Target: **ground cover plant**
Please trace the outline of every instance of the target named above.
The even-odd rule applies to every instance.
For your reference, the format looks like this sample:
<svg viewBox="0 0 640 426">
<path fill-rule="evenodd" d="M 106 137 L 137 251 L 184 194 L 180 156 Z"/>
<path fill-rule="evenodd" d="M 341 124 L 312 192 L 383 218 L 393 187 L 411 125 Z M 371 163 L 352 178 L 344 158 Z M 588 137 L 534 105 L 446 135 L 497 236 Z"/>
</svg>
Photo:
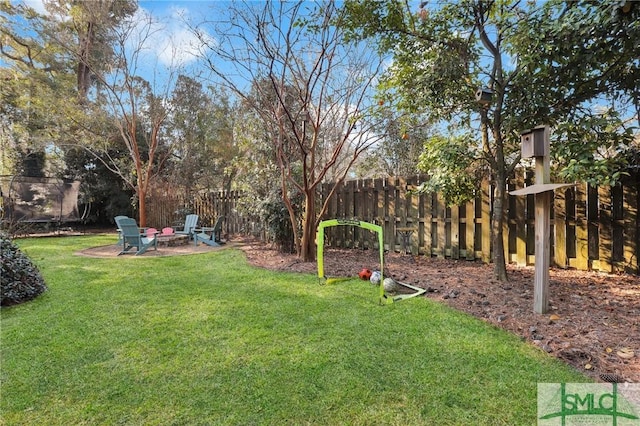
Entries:
<svg viewBox="0 0 640 426">
<path fill-rule="evenodd" d="M 39 271 L 28 257 L 24 255 L 8 236 L 0 231 L 0 252 L 2 261 L 0 265 L 0 305 L 5 306 L 17 304 L 31 300 L 47 290 L 46 284 Z"/>
<path fill-rule="evenodd" d="M 204 254 L 170 257 L 124 257 L 101 259 L 74 256 L 74 252 L 90 246 L 113 243 L 114 236 L 20 239 L 19 247 L 37 263 L 50 288 L 34 301 L 1 310 L 1 413 L 5 424 L 37 425 L 100 424 L 297 424 L 404 425 L 421 424 L 458 425 L 536 424 L 536 383 L 588 381 L 586 377 L 508 333 L 429 299 L 419 298 L 387 306 L 377 306 L 376 288 L 357 281 L 320 287 L 314 275 L 269 271 L 249 266 L 240 250 L 231 248 Z"/>
</svg>

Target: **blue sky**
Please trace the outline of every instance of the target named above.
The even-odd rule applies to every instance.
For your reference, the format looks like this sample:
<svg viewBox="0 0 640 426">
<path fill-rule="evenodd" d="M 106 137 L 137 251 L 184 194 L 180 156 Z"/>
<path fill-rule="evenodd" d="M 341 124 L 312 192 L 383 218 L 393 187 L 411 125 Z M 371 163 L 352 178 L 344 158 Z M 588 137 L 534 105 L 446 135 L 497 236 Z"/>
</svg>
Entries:
<svg viewBox="0 0 640 426">
<path fill-rule="evenodd" d="M 184 20 L 200 21 L 207 15 L 213 12 L 213 7 L 223 6 L 224 2 L 220 1 L 184 0 L 180 1 L 168 0 L 153 0 L 149 1 L 139 1 L 139 14 L 150 14 L 158 23 L 153 42 L 147 48 L 152 56 L 161 64 L 168 66 L 178 60 L 185 65 L 194 59 L 189 53 L 188 47 L 197 43 L 195 37 L 190 33 Z M 12 0 L 13 3 L 25 3 L 40 13 L 46 13 L 42 0 Z"/>
</svg>

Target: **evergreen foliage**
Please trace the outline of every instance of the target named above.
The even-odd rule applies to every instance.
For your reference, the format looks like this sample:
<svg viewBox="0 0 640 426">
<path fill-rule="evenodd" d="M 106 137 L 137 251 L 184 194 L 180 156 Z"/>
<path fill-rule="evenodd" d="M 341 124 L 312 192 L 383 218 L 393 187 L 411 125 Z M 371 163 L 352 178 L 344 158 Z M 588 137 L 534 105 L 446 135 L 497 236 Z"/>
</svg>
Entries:
<svg viewBox="0 0 640 426">
<path fill-rule="evenodd" d="M 36 265 L 4 234 L 0 234 L 1 257 L 2 261 L 0 269 L 0 291 L 1 297 L 0 306 L 7 306 L 19 304 L 31 300 L 35 298 L 48 289 L 41 274 Z"/>
</svg>

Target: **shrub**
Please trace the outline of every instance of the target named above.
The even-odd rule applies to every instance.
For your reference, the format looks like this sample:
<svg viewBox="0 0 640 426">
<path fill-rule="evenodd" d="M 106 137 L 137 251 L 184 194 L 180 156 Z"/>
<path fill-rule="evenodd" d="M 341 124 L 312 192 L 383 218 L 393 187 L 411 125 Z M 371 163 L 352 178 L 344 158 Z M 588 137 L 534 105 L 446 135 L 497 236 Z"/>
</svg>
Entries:
<svg viewBox="0 0 640 426">
<path fill-rule="evenodd" d="M 36 266 L 33 263 L 6 235 L 0 233 L 0 246 L 2 262 L 0 272 L 0 293 L 1 297 L 0 304 L 2 306 L 16 305 L 33 299 L 42 293 L 47 289 L 45 282 Z"/>
<path fill-rule="evenodd" d="M 268 198 L 262 202 L 261 206 L 260 215 L 262 220 L 267 226 L 269 239 L 274 242 L 281 253 L 295 253 L 296 249 L 294 235 L 288 210 L 283 200 L 282 194 L 280 190 L 276 190 L 270 194 Z M 298 217 L 298 226 L 301 222 L 301 218 L 302 204 L 304 199 L 299 192 L 290 196 L 291 201 Z"/>
</svg>

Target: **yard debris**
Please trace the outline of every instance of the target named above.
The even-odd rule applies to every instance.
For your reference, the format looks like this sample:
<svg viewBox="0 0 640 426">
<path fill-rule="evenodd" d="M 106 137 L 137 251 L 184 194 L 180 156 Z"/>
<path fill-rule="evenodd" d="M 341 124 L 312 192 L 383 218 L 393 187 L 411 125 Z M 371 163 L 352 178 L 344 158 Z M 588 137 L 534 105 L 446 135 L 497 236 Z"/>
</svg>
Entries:
<svg viewBox="0 0 640 426">
<path fill-rule="evenodd" d="M 620 358 L 625 359 L 630 359 L 634 357 L 635 355 L 634 350 L 630 348 L 626 347 L 624 347 L 617 351 L 616 353 Z"/>
</svg>

